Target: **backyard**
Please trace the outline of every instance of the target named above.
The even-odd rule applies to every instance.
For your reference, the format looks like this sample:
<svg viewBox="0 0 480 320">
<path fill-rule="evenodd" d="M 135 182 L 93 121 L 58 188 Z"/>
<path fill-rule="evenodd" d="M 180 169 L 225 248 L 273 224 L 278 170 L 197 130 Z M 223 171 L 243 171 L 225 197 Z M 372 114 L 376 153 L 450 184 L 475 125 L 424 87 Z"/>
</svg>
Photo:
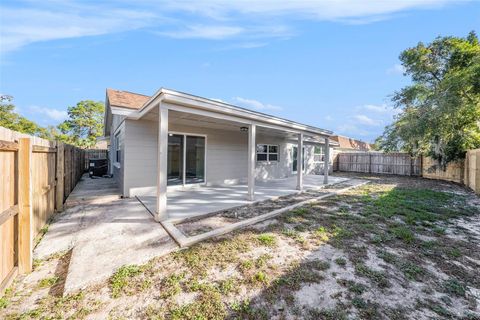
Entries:
<svg viewBox="0 0 480 320">
<path fill-rule="evenodd" d="M 420 319 L 441 318 L 480 319 L 480 197 L 455 184 L 419 178 L 352 174 L 337 174 L 338 176 L 365 179 L 370 183 L 296 209 L 252 226 L 149 261 L 143 265 L 126 265 L 117 270 L 108 280 L 63 297 L 63 288 L 71 252 L 61 252 L 43 260 L 36 260 L 33 274 L 18 278 L 0 301 L 0 318 L 11 319 L 81 318 L 140 319 L 339 319 L 355 318 L 366 319 Z"/>
</svg>

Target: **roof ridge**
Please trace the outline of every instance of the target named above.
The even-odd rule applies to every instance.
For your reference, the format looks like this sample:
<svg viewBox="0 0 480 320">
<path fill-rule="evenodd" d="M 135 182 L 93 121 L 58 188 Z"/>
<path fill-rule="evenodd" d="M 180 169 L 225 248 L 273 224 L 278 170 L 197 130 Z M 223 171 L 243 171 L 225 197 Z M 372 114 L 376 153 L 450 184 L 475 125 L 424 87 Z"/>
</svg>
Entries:
<svg viewBox="0 0 480 320">
<path fill-rule="evenodd" d="M 139 95 L 147 97 L 151 97 L 151 95 L 147 95 L 143 94 L 130 91 L 126 90 L 122 90 L 110 88 L 107 88 L 107 90 L 113 90 L 115 91 L 128 93 L 132 94 Z"/>
</svg>

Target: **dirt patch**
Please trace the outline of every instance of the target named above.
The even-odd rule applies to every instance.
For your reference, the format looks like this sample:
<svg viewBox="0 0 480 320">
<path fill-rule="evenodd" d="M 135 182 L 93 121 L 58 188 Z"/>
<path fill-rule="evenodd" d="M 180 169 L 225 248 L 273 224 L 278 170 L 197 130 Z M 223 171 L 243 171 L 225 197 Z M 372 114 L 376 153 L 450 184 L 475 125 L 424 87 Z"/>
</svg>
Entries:
<svg viewBox="0 0 480 320">
<path fill-rule="evenodd" d="M 67 297 L 57 296 L 65 264 L 59 258 L 42 261 L 31 275 L 19 279 L 6 296 L 7 306 L 0 310 L 0 318 L 69 318 L 188 319 L 347 319 L 478 319 L 480 315 L 480 242 L 477 223 L 480 216 L 478 197 L 457 185 L 417 178 L 362 175 L 370 184 L 337 196 L 303 206 L 246 229 L 203 242 L 140 266 L 126 266 L 118 270 L 109 280 Z M 216 228 L 223 221 L 212 219 L 203 228 Z M 232 219 L 227 214 L 215 218 Z"/>
</svg>

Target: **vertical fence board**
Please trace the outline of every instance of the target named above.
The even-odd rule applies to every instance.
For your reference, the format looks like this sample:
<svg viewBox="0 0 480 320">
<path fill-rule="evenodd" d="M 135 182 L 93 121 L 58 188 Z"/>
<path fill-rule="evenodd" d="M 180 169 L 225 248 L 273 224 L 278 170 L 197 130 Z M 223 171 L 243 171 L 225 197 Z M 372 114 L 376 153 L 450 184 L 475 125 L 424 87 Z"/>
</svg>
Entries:
<svg viewBox="0 0 480 320">
<path fill-rule="evenodd" d="M 19 250 L 18 255 L 18 263 L 20 273 L 30 272 L 32 269 L 32 247 L 33 243 L 32 234 L 32 196 L 31 171 L 31 138 L 20 138 L 19 142 L 18 161 L 18 182 L 19 189 L 18 194 L 19 218 L 19 231 L 18 246 Z"/>
<path fill-rule="evenodd" d="M 50 141 L 20 133 L 0 127 L 0 262 L 0 297 L 4 290 L 18 273 L 31 271 L 32 265 L 33 240 L 55 211 L 61 211 L 64 201 L 84 172 L 84 150 L 60 143 Z"/>
</svg>

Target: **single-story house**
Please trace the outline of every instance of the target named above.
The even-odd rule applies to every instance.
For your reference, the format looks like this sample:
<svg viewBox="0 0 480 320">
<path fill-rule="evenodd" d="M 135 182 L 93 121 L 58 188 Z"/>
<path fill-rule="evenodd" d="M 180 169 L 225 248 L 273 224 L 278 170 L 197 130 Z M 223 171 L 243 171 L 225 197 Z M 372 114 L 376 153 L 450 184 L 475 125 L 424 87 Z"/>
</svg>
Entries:
<svg viewBox="0 0 480 320">
<path fill-rule="evenodd" d="M 299 190 L 304 189 L 304 176 L 314 175 L 319 184 L 327 183 L 332 160 L 331 148 L 337 144 L 331 141 L 331 131 L 303 124 L 210 99 L 163 88 L 151 96 L 111 89 L 106 89 L 105 134 L 110 140 L 110 172 L 116 180 L 124 197 L 155 195 L 156 199 L 155 217 L 158 221 L 168 218 L 167 201 L 167 191 L 194 187 L 243 185 L 249 202 L 255 200 L 256 182 L 286 179 Z"/>
</svg>

